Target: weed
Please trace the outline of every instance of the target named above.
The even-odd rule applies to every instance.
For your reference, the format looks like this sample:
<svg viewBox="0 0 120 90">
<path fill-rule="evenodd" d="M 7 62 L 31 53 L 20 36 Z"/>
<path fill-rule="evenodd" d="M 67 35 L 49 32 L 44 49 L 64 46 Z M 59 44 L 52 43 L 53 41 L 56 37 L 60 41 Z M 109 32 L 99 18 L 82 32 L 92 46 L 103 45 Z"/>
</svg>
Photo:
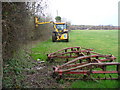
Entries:
<svg viewBox="0 0 120 90">
<path fill-rule="evenodd" d="M 3 81 L 2 79 L 3 83 L 2 84 L 3 88 L 18 88 L 25 87 L 25 82 L 23 82 L 25 78 L 25 75 L 22 73 L 26 70 L 23 69 L 28 68 L 34 67 L 32 66 L 35 64 L 32 64 L 32 59 L 31 61 L 26 57 L 26 53 L 22 50 L 19 50 L 19 55 L 16 54 L 16 57 L 8 60 L 6 61 L 4 61 L 3 70 Z M 33 73 L 33 71 L 30 72 Z"/>
</svg>

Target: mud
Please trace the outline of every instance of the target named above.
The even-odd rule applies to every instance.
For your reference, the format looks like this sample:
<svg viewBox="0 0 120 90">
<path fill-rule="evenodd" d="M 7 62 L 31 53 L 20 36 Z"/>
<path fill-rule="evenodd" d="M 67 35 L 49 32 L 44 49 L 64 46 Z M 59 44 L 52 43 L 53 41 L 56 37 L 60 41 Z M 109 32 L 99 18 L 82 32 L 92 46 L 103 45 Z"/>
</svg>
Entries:
<svg viewBox="0 0 120 90">
<path fill-rule="evenodd" d="M 62 83 L 58 82 L 53 78 L 52 78 L 51 74 L 52 76 L 52 68 L 53 64 L 45 63 L 37 63 L 39 64 L 30 69 L 27 70 L 29 71 L 31 70 L 34 71 L 34 72 L 29 73 L 31 72 L 26 72 L 26 77 L 28 78 L 25 79 L 25 83 L 26 82 L 28 86 L 26 87 L 31 88 L 66 88 L 70 86 L 70 84 L 71 83 L 67 82 Z"/>
</svg>

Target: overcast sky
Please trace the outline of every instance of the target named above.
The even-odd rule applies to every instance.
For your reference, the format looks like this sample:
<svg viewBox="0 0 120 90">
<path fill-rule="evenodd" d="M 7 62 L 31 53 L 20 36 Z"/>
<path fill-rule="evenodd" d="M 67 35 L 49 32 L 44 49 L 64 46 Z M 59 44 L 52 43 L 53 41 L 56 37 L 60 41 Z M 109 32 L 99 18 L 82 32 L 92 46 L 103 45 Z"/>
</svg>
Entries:
<svg viewBox="0 0 120 90">
<path fill-rule="evenodd" d="M 50 8 L 50 12 L 54 19 L 56 15 L 57 17 L 57 9 L 58 11 L 58 15 L 62 17 L 62 18 L 66 18 L 68 20 L 66 21 L 71 21 L 72 24 L 81 25 L 118 25 L 118 3 L 120 0 L 50 0 L 49 6 Z"/>
</svg>

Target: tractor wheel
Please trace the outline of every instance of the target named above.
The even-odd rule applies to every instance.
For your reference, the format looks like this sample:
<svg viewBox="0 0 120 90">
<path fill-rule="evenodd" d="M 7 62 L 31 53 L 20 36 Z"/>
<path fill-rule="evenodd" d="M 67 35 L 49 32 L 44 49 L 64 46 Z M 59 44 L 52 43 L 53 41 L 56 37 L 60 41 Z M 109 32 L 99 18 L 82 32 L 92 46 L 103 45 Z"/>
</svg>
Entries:
<svg viewBox="0 0 120 90">
<path fill-rule="evenodd" d="M 67 39 L 64 41 L 69 42 L 69 40 Z"/>
<path fill-rule="evenodd" d="M 52 33 L 52 42 L 56 42 L 56 37 L 55 33 Z"/>
</svg>

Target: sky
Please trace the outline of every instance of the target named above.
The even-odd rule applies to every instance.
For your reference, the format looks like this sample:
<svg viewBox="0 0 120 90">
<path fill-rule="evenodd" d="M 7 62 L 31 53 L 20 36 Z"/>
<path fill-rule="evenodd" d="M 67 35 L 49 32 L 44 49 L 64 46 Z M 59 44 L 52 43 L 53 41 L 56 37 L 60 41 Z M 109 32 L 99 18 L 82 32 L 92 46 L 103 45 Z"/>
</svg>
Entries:
<svg viewBox="0 0 120 90">
<path fill-rule="evenodd" d="M 118 3 L 120 0 L 50 0 L 49 5 L 50 10 L 48 11 L 50 12 L 52 17 L 55 18 L 57 15 L 57 10 L 58 12 L 58 16 L 60 16 L 66 20 L 66 21 L 70 21 L 72 23 L 70 24 L 77 25 L 118 25 Z"/>
</svg>

